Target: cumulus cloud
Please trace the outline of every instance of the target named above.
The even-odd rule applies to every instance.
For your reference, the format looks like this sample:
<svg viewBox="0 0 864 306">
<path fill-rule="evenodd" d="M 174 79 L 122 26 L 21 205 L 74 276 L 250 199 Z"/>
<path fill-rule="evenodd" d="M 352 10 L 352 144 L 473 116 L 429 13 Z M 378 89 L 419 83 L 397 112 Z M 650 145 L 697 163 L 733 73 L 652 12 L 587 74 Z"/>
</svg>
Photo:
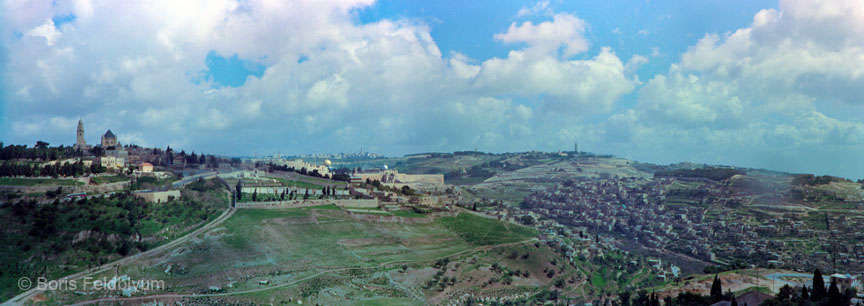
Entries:
<svg viewBox="0 0 864 306">
<path fill-rule="evenodd" d="M 559 13 L 553 16 L 553 20 L 542 22 L 536 25 L 529 21 L 523 22 L 522 24 L 512 23 L 506 32 L 495 34 L 495 38 L 505 43 L 524 43 L 528 45 L 527 50 L 545 53 L 556 52 L 563 47 L 563 56 L 568 57 L 588 50 L 588 42 L 583 36 L 585 29 L 585 22 L 577 17 L 566 13 Z"/>
<path fill-rule="evenodd" d="M 187 146 L 192 150 L 229 154 L 290 153 L 355 150 L 361 146 L 368 150 L 390 153 L 477 148 L 488 150 L 523 150 L 526 145 L 551 149 L 561 144 L 555 133 L 582 127 L 574 119 L 585 113 L 609 112 L 620 96 L 633 91 L 636 83 L 627 68 L 611 49 L 601 48 L 594 54 L 587 54 L 589 43 L 584 37 L 585 22 L 572 14 L 558 13 L 542 22 L 514 24 L 493 37 L 514 47 L 507 57 L 477 60 L 456 52 L 442 55 L 427 25 L 414 20 L 388 19 L 357 25 L 354 11 L 372 5 L 369 0 L 297 1 L 137 1 L 117 3 L 80 0 L 53 4 L 49 1 L 35 3 L 30 7 L 11 0 L 6 2 L 2 27 L 12 33 L 33 33 L 24 36 L 4 35 L 4 45 L 13 61 L 6 62 L 7 76 L 3 92 L 6 105 L 4 138 L 16 143 L 39 138 L 67 144 L 74 140 L 74 130 L 50 124 L 51 118 L 84 119 L 89 142 L 97 142 L 99 134 L 111 128 L 123 143 Z M 208 77 L 207 54 L 231 57 L 266 68 L 260 76 L 250 75 L 241 86 L 221 86 Z M 77 18 L 58 29 L 50 21 L 52 17 L 72 14 Z M 576 54 L 586 54 L 586 59 L 569 59 Z M 565 127 L 553 123 L 567 121 Z"/>
<path fill-rule="evenodd" d="M 814 170 L 810 166 L 818 156 L 832 155 L 843 161 L 853 160 L 852 153 L 864 149 L 861 119 L 864 115 L 864 44 L 863 36 L 864 4 L 859 1 L 811 1 L 783 0 L 778 10 L 763 10 L 754 15 L 752 25 L 722 35 L 707 34 L 681 56 L 681 61 L 671 66 L 667 74 L 656 75 L 639 90 L 637 107 L 609 117 L 607 124 L 608 140 L 630 139 L 643 149 L 658 149 L 656 159 L 668 161 L 679 159 L 727 163 L 743 161 L 751 166 L 773 166 L 792 171 Z M 835 163 L 819 163 L 823 167 L 816 172 L 853 176 L 861 174 Z M 784 165 L 775 165 L 771 158 L 783 155 Z M 857 116 L 837 112 L 838 108 L 858 112 Z M 827 152 L 812 150 L 814 146 L 832 149 Z"/>
</svg>

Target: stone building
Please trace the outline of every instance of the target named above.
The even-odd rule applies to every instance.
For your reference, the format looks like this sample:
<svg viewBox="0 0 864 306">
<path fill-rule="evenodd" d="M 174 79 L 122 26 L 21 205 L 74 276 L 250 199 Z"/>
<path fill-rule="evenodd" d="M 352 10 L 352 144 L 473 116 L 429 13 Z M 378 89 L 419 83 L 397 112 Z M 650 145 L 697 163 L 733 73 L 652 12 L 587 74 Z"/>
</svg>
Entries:
<svg viewBox="0 0 864 306">
<path fill-rule="evenodd" d="M 114 147 L 118 145 L 116 136 L 114 135 L 110 129 L 102 136 L 101 140 L 101 144 L 102 148 L 106 149 L 110 147 Z"/>
<path fill-rule="evenodd" d="M 88 150 L 89 148 L 84 137 L 84 129 L 83 122 L 80 118 L 78 123 L 77 130 L 77 136 L 75 145 L 73 145 L 73 149 L 78 150 Z"/>
</svg>

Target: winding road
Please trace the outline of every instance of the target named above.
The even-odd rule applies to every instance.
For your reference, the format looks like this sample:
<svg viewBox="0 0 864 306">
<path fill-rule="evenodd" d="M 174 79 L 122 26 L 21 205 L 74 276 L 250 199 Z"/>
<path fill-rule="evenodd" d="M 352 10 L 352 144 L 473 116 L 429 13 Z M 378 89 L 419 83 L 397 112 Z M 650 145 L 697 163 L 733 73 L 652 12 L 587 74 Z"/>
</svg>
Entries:
<svg viewBox="0 0 864 306">
<path fill-rule="evenodd" d="M 192 238 L 212 229 L 219 225 L 232 216 L 236 210 L 235 208 L 228 208 L 217 218 L 201 227 L 181 237 L 153 249 L 127 257 L 118 260 L 113 262 L 96 267 L 77 273 L 60 278 L 58 281 L 65 280 L 74 280 L 104 272 L 129 263 L 140 258 L 156 255 L 185 243 Z M 2 306 L 23 305 L 32 297 L 44 291 L 34 288 L 16 296 L 2 304 Z"/>
</svg>

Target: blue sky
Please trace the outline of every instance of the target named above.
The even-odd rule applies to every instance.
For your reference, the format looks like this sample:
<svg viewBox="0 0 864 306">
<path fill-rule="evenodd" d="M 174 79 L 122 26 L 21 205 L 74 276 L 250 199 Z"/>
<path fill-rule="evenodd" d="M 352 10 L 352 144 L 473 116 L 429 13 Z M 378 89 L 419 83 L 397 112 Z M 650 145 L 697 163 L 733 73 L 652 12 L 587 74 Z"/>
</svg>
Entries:
<svg viewBox="0 0 864 306">
<path fill-rule="evenodd" d="M 864 54 L 864 4 L 856 0 L 708 1 L 446 1 L 300 0 L 277 2 L 250 0 L 110 3 L 85 1 L 6 2 L 0 23 L 3 51 L 0 138 L 7 143 L 33 143 L 38 139 L 71 145 L 78 118 L 85 119 L 88 141 L 97 142 L 99 132 L 111 128 L 123 142 L 227 155 L 294 154 L 366 150 L 391 155 L 429 151 L 480 150 L 493 152 L 570 149 L 576 140 L 584 150 L 658 163 L 692 161 L 864 178 L 864 161 L 856 154 L 864 149 L 864 64 L 859 60 Z"/>
</svg>

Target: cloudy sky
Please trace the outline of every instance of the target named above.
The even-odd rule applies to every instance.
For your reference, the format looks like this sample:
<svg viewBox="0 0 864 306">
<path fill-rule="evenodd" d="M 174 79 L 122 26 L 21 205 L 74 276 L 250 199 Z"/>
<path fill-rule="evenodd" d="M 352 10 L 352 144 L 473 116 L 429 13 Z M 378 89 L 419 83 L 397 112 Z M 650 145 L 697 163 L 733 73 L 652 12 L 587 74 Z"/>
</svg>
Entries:
<svg viewBox="0 0 864 306">
<path fill-rule="evenodd" d="M 88 143 L 95 143 L 109 127 L 122 142 L 228 155 L 249 155 L 371 151 L 391 155 L 430 151 L 479 150 L 485 151 L 570 150 L 577 139 L 581 150 L 658 163 L 692 161 L 864 178 L 864 0 L 701 1 L 413 1 L 335 0 L 67 1 L 5 0 L 0 11 L 2 87 L 0 94 L 0 141 L 32 145 L 38 138 L 54 144 L 73 144 L 78 118 L 84 119 Z"/>
</svg>

